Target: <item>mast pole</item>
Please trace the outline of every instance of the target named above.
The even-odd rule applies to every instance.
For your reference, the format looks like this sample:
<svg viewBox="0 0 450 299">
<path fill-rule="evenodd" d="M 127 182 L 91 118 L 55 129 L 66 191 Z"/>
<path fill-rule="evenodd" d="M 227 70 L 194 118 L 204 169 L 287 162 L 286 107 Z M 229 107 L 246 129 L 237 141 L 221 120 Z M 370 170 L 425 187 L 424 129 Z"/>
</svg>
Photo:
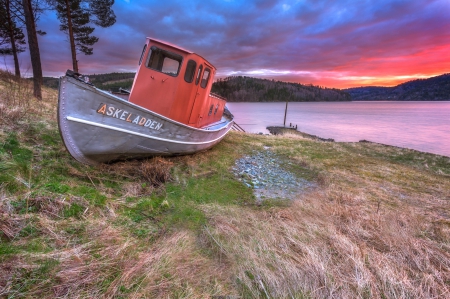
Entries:
<svg viewBox="0 0 450 299">
<path fill-rule="evenodd" d="M 285 126 L 286 123 L 286 118 L 288 105 L 288 101 L 286 101 L 285 111 L 284 120 L 284 128 L 286 125 Z"/>
</svg>

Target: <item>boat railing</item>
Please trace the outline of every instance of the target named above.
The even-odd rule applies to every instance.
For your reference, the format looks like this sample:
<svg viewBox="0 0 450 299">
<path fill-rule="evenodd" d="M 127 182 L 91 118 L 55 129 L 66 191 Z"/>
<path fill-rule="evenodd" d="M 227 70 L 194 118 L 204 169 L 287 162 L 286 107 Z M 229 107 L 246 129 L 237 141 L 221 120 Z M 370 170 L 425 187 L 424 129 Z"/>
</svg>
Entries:
<svg viewBox="0 0 450 299">
<path fill-rule="evenodd" d="M 245 132 L 245 130 L 235 122 L 233 122 L 232 130 L 235 131 L 241 132 Z"/>
<path fill-rule="evenodd" d="M 226 98 L 214 93 L 210 93 L 210 96 L 215 97 L 222 100 L 227 101 L 227 99 Z"/>
</svg>

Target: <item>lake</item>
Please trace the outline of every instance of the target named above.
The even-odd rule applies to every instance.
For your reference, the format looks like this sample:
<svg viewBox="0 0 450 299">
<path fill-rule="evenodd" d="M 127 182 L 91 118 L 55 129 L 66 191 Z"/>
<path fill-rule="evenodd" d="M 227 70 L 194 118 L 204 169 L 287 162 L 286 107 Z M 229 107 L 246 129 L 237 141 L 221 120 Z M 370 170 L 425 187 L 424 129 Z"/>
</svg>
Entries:
<svg viewBox="0 0 450 299">
<path fill-rule="evenodd" d="M 399 102 L 378 101 L 374 102 L 320 102 L 316 103 L 304 102 L 289 103 L 286 121 L 287 127 L 291 123 L 298 126 L 299 131 L 325 138 L 332 138 L 336 141 L 351 142 L 356 142 L 363 139 L 375 142 L 403 147 L 450 157 L 450 101 L 440 102 Z M 273 103 L 226 103 L 235 117 L 235 121 L 247 132 L 258 133 L 268 133 L 265 127 L 273 125 L 283 125 L 285 106 L 285 102 Z"/>
</svg>

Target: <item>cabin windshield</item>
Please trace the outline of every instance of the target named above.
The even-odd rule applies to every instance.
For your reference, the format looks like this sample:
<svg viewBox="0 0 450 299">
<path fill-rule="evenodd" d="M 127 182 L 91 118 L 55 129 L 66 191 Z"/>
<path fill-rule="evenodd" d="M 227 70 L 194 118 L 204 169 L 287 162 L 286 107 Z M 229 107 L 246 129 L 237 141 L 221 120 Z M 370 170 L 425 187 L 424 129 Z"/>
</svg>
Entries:
<svg viewBox="0 0 450 299">
<path fill-rule="evenodd" d="M 186 70 L 184 78 L 187 83 L 191 83 L 193 81 L 195 73 L 196 66 L 196 62 L 193 60 L 189 60 L 187 64 Z"/>
<path fill-rule="evenodd" d="M 154 46 L 152 46 L 150 50 L 151 52 L 147 63 L 147 67 L 154 70 L 161 72 L 174 77 L 178 75 L 180 68 L 182 60 L 182 56 L 165 50 L 160 49 Z"/>
</svg>

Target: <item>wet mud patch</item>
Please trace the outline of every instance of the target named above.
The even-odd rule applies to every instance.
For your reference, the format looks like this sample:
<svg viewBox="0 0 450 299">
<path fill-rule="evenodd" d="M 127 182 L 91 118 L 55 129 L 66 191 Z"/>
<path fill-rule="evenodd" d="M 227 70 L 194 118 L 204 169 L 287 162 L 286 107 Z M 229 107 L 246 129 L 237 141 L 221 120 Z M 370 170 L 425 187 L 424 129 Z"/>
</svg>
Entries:
<svg viewBox="0 0 450 299">
<path fill-rule="evenodd" d="M 253 189 L 254 195 L 259 202 L 265 199 L 295 199 L 301 194 L 317 186 L 315 182 L 302 177 L 290 170 L 293 166 L 292 162 L 287 161 L 276 154 L 266 147 L 263 151 L 256 152 L 251 155 L 244 156 L 236 161 L 232 169 L 235 176 L 248 187 Z"/>
</svg>

